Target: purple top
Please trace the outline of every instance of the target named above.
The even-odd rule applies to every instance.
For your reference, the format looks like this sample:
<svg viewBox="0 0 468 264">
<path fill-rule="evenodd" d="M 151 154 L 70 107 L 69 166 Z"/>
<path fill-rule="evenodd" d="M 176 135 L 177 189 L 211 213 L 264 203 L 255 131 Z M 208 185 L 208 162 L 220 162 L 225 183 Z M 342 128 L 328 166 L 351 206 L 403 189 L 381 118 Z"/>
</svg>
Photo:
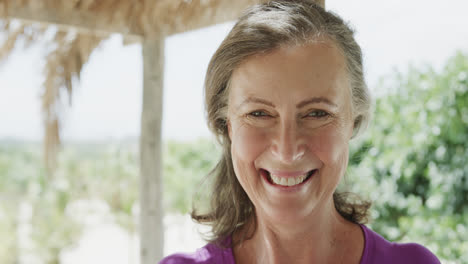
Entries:
<svg viewBox="0 0 468 264">
<path fill-rule="evenodd" d="M 415 243 L 409 243 L 405 244 L 393 243 L 386 240 L 381 236 L 363 225 L 361 225 L 364 234 L 365 244 L 360 264 L 370 264 L 374 263 L 383 264 L 391 264 L 396 263 L 403 264 L 407 263 L 410 264 L 440 264 L 440 262 L 434 254 L 433 254 L 425 247 Z M 210 264 L 214 263 L 235 264 L 233 253 L 231 248 L 222 249 L 212 244 L 208 244 L 194 253 L 190 254 L 173 254 L 163 259 L 159 264 Z M 229 236 L 228 241 L 231 241 Z"/>
</svg>

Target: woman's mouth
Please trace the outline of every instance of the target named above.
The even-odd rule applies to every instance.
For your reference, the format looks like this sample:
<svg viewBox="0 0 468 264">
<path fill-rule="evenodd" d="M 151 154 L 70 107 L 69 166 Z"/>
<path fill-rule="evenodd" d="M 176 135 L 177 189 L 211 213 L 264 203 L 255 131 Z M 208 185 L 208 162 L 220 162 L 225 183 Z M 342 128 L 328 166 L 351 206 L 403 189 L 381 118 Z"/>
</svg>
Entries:
<svg viewBox="0 0 468 264">
<path fill-rule="evenodd" d="M 304 183 L 310 179 L 312 175 L 314 175 L 317 170 L 317 169 L 312 170 L 306 173 L 292 177 L 287 177 L 276 175 L 264 169 L 260 169 L 260 171 L 270 184 L 275 185 L 286 187 L 291 187 L 299 185 Z"/>
</svg>

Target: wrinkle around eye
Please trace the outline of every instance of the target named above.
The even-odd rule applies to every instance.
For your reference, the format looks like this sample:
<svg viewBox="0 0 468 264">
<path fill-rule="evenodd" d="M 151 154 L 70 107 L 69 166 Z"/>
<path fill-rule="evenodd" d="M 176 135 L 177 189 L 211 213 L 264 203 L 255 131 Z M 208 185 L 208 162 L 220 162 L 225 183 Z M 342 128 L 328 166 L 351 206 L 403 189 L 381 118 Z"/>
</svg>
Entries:
<svg viewBox="0 0 468 264">
<path fill-rule="evenodd" d="M 271 120 L 276 118 L 276 115 L 266 110 L 261 109 L 259 110 L 250 111 L 243 115 L 248 119 L 254 121 Z"/>
<path fill-rule="evenodd" d="M 253 127 L 269 127 L 275 124 L 277 121 L 276 117 L 266 112 L 265 111 L 265 115 L 259 116 L 255 116 L 251 114 L 253 112 L 245 113 L 242 117 L 242 122 L 247 125 Z"/>
<path fill-rule="evenodd" d="M 308 112 L 305 114 L 303 114 L 298 117 L 301 119 L 303 119 L 313 121 L 320 121 L 327 120 L 333 117 L 334 116 L 330 113 L 326 111 L 320 110 L 315 110 L 313 111 Z M 317 113 L 317 112 L 319 113 L 314 115 L 313 113 Z"/>
<path fill-rule="evenodd" d="M 327 113 L 327 115 L 323 116 L 316 117 L 312 116 L 307 116 L 307 115 L 300 119 L 303 126 L 313 129 L 315 129 L 327 126 L 339 122 L 333 114 Z"/>
</svg>

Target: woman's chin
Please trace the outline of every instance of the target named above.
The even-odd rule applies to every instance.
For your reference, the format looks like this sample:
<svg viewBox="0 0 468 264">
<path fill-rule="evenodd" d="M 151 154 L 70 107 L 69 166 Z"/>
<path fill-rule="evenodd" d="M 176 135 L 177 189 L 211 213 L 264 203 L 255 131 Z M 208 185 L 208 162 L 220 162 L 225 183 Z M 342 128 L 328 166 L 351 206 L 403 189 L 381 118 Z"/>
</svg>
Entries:
<svg viewBox="0 0 468 264">
<path fill-rule="evenodd" d="M 300 223 L 309 219 L 314 210 L 314 203 L 309 201 L 307 204 L 290 204 L 283 202 L 276 202 L 275 204 L 263 205 L 261 211 L 257 211 L 257 215 L 260 221 L 263 219 L 268 219 L 268 221 L 273 223 L 291 225 L 295 223 Z"/>
</svg>

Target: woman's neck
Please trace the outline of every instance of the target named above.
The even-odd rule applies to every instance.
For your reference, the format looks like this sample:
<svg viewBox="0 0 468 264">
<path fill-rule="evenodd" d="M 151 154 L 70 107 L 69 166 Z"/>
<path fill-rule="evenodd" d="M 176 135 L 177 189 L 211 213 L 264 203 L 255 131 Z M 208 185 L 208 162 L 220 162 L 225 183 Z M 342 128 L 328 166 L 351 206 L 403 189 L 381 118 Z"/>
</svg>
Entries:
<svg viewBox="0 0 468 264">
<path fill-rule="evenodd" d="M 295 222 L 281 223 L 263 216 L 261 212 L 257 211 L 256 216 L 256 227 L 254 231 L 255 223 L 251 223 L 245 226 L 239 233 L 234 235 L 234 239 L 238 239 L 242 232 L 246 232 L 246 237 L 252 237 L 233 249 L 237 264 L 246 263 L 336 263 L 341 262 L 339 258 L 347 263 L 351 263 L 350 258 L 357 254 L 358 261 L 364 245 L 362 233 L 359 226 L 345 220 L 336 210 L 331 200 L 331 204 L 326 205 L 321 208 L 317 208 L 313 214 L 303 219 L 299 219 Z"/>
</svg>

